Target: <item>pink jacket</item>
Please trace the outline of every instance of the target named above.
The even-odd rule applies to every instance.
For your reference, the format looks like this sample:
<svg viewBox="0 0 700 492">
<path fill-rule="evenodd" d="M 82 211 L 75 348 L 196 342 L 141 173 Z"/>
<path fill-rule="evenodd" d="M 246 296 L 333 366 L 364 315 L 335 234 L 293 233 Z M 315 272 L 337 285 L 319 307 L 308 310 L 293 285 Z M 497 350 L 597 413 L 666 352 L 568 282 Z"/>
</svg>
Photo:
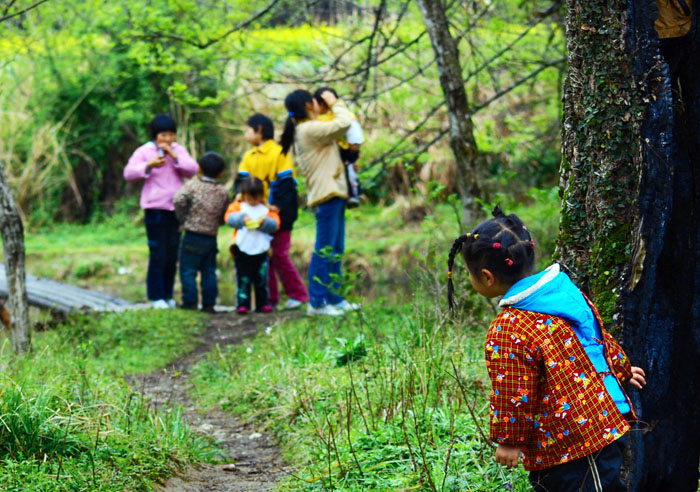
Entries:
<svg viewBox="0 0 700 492">
<path fill-rule="evenodd" d="M 183 179 L 193 176 L 199 169 L 197 162 L 192 158 L 184 147 L 176 143 L 172 143 L 173 150 L 178 157 L 177 162 L 166 152 L 166 164 L 159 168 L 147 169 L 147 163 L 158 156 L 158 151 L 154 142 L 148 142 L 137 149 L 130 158 L 124 170 L 124 178 L 130 182 L 145 180 L 140 199 L 140 205 L 142 209 L 149 209 L 174 210 L 173 197 L 183 184 Z"/>
</svg>

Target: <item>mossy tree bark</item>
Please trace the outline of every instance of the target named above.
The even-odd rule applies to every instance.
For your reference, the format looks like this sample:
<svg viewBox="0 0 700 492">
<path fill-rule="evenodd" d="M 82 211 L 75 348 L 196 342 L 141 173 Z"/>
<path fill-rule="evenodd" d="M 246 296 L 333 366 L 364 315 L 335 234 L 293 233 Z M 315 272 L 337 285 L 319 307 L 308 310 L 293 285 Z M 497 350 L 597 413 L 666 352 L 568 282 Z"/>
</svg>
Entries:
<svg viewBox="0 0 700 492">
<path fill-rule="evenodd" d="M 567 35 L 569 67 L 564 99 L 563 158 L 561 178 L 562 218 L 557 256 L 569 273 L 595 299 L 608 326 L 623 343 L 633 363 L 646 371 L 648 384 L 642 392 L 627 387 L 642 423 L 630 436 L 629 490 L 697 491 L 700 452 L 700 364 L 700 123 L 700 76 L 692 75 L 683 82 L 682 101 L 672 87 L 668 66 L 659 55 L 659 43 L 653 24 L 658 15 L 655 0 L 567 0 Z M 697 7 L 683 62 L 696 70 L 700 63 L 700 43 Z"/>
<path fill-rule="evenodd" d="M 28 301 L 26 289 L 25 256 L 23 237 L 23 225 L 12 193 L 6 178 L 3 166 L 0 162 L 0 231 L 3 243 L 5 267 L 9 294 L 9 306 L 12 329 L 11 337 L 13 349 L 16 354 L 22 354 L 28 351 L 30 347 L 30 339 L 28 309 Z"/>
<path fill-rule="evenodd" d="M 443 2 L 432 0 L 417 0 L 436 58 L 440 83 L 447 104 L 449 125 L 450 146 L 455 159 L 457 171 L 457 186 L 462 203 L 462 220 L 466 225 L 482 214 L 475 197 L 483 196 L 479 178 L 477 163 L 478 154 L 473 132 L 473 125 L 461 67 L 457 42 L 451 35 Z"/>
</svg>

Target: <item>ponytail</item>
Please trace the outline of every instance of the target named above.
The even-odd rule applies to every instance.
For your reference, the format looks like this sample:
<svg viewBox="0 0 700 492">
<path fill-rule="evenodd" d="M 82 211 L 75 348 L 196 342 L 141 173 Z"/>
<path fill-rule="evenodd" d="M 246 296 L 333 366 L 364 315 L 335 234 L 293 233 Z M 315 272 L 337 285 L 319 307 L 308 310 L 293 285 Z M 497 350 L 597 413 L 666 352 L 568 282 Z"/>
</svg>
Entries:
<svg viewBox="0 0 700 492">
<path fill-rule="evenodd" d="M 284 126 L 284 129 L 280 139 L 280 144 L 282 147 L 282 153 L 286 156 L 294 141 L 295 133 L 295 125 L 291 116 L 288 116 Z"/>
<path fill-rule="evenodd" d="M 284 102 L 288 115 L 280 141 L 283 154 L 287 155 L 289 150 L 294 143 L 296 123 L 307 118 L 308 114 L 306 108 L 306 103 L 313 103 L 313 96 L 308 91 L 299 89 L 287 95 Z"/>
<path fill-rule="evenodd" d="M 493 209 L 493 218 L 483 222 L 476 227 L 473 232 L 462 235 L 455 240 L 448 256 L 448 282 L 447 289 L 449 309 L 454 309 L 454 288 L 452 276 L 455 259 L 458 253 L 462 253 L 468 269 L 472 274 L 477 275 L 484 268 L 492 272 L 499 282 L 511 285 L 524 276 L 531 274 L 535 263 L 535 243 L 521 219 L 516 214 L 506 215 L 498 206 Z"/>
</svg>

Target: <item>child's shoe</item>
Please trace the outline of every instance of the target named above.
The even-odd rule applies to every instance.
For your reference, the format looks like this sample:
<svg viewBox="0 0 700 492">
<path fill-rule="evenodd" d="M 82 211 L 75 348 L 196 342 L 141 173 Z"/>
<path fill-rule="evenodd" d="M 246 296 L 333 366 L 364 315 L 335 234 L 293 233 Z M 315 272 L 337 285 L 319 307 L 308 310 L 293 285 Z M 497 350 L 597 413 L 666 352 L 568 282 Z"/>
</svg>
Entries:
<svg viewBox="0 0 700 492">
<path fill-rule="evenodd" d="M 209 306 L 204 306 L 202 307 L 202 311 L 210 314 L 216 314 L 216 311 L 214 305 L 207 305 Z"/>
<path fill-rule="evenodd" d="M 358 196 L 352 196 L 347 199 L 346 206 L 349 209 L 357 208 L 360 204 L 360 200 Z"/>
<path fill-rule="evenodd" d="M 243 306 L 242 306 L 238 308 L 237 309 L 237 313 L 241 315 L 244 315 L 248 313 L 249 309 Z"/>
<path fill-rule="evenodd" d="M 264 305 L 260 310 L 261 313 L 268 313 L 274 310 L 274 307 L 270 305 Z"/>
<path fill-rule="evenodd" d="M 173 299 L 167 299 L 165 302 L 167 303 L 169 307 L 175 309 L 177 306 L 177 304 L 175 300 Z"/>
<path fill-rule="evenodd" d="M 295 299 L 288 299 L 285 304 L 284 307 L 285 310 L 292 310 L 297 309 L 303 305 L 303 302 L 299 300 Z"/>
<path fill-rule="evenodd" d="M 197 305 L 195 304 L 182 304 L 180 307 L 185 310 L 197 310 Z"/>
<path fill-rule="evenodd" d="M 156 309 L 170 309 L 170 306 L 165 299 L 160 299 L 153 302 L 153 308 Z"/>
</svg>

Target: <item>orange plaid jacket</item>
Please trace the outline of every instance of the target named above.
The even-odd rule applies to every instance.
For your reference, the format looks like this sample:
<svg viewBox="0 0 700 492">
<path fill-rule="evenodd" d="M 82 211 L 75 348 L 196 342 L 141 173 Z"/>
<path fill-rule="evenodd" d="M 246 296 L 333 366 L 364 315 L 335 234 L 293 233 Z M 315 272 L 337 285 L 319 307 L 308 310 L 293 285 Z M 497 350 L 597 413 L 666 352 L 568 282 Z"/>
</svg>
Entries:
<svg viewBox="0 0 700 492">
<path fill-rule="evenodd" d="M 492 321 L 488 331 L 485 346 L 487 367 L 492 386 L 490 401 L 490 438 L 497 443 L 520 447 L 525 470 L 538 470 L 552 467 L 593 453 L 622 436 L 630 427 L 604 386 L 603 379 L 607 373 L 597 373 L 578 338 L 567 321 L 561 318 L 539 313 L 507 307 Z M 629 380 L 632 374 L 630 361 L 616 340 L 604 328 L 597 309 L 588 301 L 601 327 L 608 366 L 621 384 Z"/>
</svg>

